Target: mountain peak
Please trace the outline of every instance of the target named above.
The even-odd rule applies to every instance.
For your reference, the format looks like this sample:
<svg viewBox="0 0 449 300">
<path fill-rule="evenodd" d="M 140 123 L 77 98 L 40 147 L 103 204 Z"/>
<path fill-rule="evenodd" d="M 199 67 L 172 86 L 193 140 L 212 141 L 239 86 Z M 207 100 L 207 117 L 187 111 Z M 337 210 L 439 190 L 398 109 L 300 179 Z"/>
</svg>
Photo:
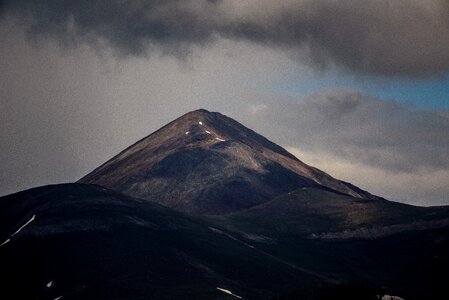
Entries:
<svg viewBox="0 0 449 300">
<path fill-rule="evenodd" d="M 183 119 L 200 118 L 208 118 L 206 117 L 215 113 L 213 112 L 211 112 L 205 109 L 198 109 L 189 112 L 183 115 L 174 121 L 178 121 Z"/>
<path fill-rule="evenodd" d="M 107 162 L 80 180 L 80 182 L 101 185 L 135 197 L 147 199 L 174 208 L 192 213 L 219 214 L 233 212 L 266 202 L 278 195 L 303 187 L 314 187 L 332 190 L 360 198 L 375 197 L 347 183 L 335 179 L 325 173 L 302 162 L 283 148 L 234 120 L 220 113 L 200 109 L 185 114 L 129 147 Z"/>
<path fill-rule="evenodd" d="M 187 114 L 191 113 L 202 114 L 207 114 L 211 113 L 211 112 L 205 109 L 201 108 L 196 110 L 195 110 L 188 113 Z"/>
<path fill-rule="evenodd" d="M 282 155 L 293 159 L 298 160 L 296 157 L 281 147 L 270 141 L 261 135 L 225 115 L 218 112 L 213 112 L 203 109 L 199 109 L 185 114 L 179 118 L 168 124 L 191 129 L 184 132 L 188 134 L 208 134 L 209 137 L 222 142 L 228 140 L 236 142 L 240 142 L 256 149 L 267 148 Z"/>
</svg>

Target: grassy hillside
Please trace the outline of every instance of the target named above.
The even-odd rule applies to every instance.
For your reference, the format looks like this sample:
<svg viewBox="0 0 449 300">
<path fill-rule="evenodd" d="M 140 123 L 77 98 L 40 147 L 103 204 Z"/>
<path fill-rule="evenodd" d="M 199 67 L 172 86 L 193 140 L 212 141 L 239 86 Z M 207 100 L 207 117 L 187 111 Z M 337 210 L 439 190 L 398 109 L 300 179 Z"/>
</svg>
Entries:
<svg viewBox="0 0 449 300">
<path fill-rule="evenodd" d="M 12 295 L 16 298 L 41 299 L 55 298 L 61 296 L 88 299 L 227 299 L 235 298 L 221 291 L 217 287 L 223 288 L 248 299 L 260 299 L 280 291 L 294 288 L 298 281 L 310 286 L 323 282 L 320 278 L 293 268 L 242 243 L 223 235 L 218 228 L 213 228 L 202 220 L 184 215 L 156 204 L 128 197 L 99 187 L 80 184 L 68 184 L 40 188 L 0 198 L 2 227 L 1 240 L 11 239 L 0 248 L 1 281 L 0 287 L 4 293 Z M 33 215 L 35 219 L 13 237 L 9 236 L 28 221 Z M 45 287 L 49 282 L 53 282 L 52 287 Z"/>
<path fill-rule="evenodd" d="M 319 189 L 308 188 L 298 190 L 278 197 L 267 203 L 231 215 L 209 217 L 210 221 L 220 224 L 229 234 L 250 244 L 256 249 L 263 251 L 301 268 L 324 275 L 332 283 L 351 283 L 367 285 L 377 288 L 384 288 L 391 292 L 401 295 L 407 295 L 406 299 L 419 299 L 424 296 L 445 293 L 444 283 L 449 265 L 449 232 L 447 207 L 426 208 L 407 205 L 384 200 L 373 200 L 359 199 Z"/>
</svg>

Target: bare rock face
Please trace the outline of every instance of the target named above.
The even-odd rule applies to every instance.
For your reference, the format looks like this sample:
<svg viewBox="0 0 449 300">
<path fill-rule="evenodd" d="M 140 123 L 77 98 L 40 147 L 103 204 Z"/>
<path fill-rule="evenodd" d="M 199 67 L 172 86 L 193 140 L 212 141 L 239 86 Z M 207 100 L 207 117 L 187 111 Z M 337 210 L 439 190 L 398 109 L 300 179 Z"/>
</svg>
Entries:
<svg viewBox="0 0 449 300">
<path fill-rule="evenodd" d="M 303 187 L 312 187 L 330 190 L 358 198 L 376 199 L 376 197 L 348 183 L 334 179 L 329 175 L 302 162 L 286 150 L 230 118 L 219 113 L 197 110 L 186 114 L 134 144 L 83 178 L 78 182 L 100 185 L 132 196 L 149 200 L 185 212 L 197 214 L 224 214 L 252 207 L 266 202 L 281 194 Z"/>
</svg>

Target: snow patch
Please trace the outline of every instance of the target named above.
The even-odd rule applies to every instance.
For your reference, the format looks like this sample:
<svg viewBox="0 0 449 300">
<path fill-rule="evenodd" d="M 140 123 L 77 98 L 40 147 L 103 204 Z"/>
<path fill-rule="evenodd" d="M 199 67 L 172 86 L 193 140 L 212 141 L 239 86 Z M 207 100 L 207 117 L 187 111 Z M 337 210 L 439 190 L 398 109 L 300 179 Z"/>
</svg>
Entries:
<svg viewBox="0 0 449 300">
<path fill-rule="evenodd" d="M 200 120 L 198 123 L 199 125 L 203 125 L 203 124 Z"/>
<path fill-rule="evenodd" d="M 60 296 L 56 298 L 53 300 L 58 300 L 62 298 L 64 296 Z"/>
<path fill-rule="evenodd" d="M 47 283 L 46 286 L 47 288 L 51 288 L 53 286 L 54 282 L 52 281 L 51 281 Z"/>
<path fill-rule="evenodd" d="M 207 134 L 211 134 L 211 132 L 207 130 L 205 131 Z"/>
<path fill-rule="evenodd" d="M 10 243 L 10 238 L 9 238 L 1 244 L 0 247 L 8 243 L 9 241 Z"/>
<path fill-rule="evenodd" d="M 17 234 L 24 228 L 33 221 L 35 220 L 36 215 L 33 215 L 30 220 L 29 220 L 15 232 L 9 237 L 12 237 Z"/>
<path fill-rule="evenodd" d="M 187 135 L 191 132 L 188 131 L 186 131 L 185 134 Z"/>
<path fill-rule="evenodd" d="M 216 137 L 215 139 L 219 141 L 225 142 L 224 141 L 226 140 Z"/>
<path fill-rule="evenodd" d="M 383 295 L 385 296 L 382 296 L 381 300 L 406 300 L 402 298 L 397 296 Z"/>
<path fill-rule="evenodd" d="M 275 240 L 266 236 L 248 233 L 241 232 L 241 235 L 245 238 L 256 242 L 270 244 L 274 244 L 275 242 Z"/>
<path fill-rule="evenodd" d="M 216 228 L 212 227 L 208 227 L 210 230 L 219 234 L 221 234 L 229 238 L 246 246 L 250 248 L 255 249 L 255 247 L 247 243 L 242 241 L 227 233 Z"/>
<path fill-rule="evenodd" d="M 8 243 L 9 241 L 10 243 L 11 238 L 20 232 L 21 230 L 29 224 L 35 219 L 36 215 L 33 215 L 30 220 L 29 220 L 23 225 L 15 232 L 10 236 L 10 238 L 9 238 L 0 245 L 0 247 Z"/>
<path fill-rule="evenodd" d="M 216 289 L 225 293 L 233 296 L 240 299 L 243 297 L 237 295 L 233 293 L 229 290 L 223 288 L 217 287 L 216 288 Z"/>
</svg>

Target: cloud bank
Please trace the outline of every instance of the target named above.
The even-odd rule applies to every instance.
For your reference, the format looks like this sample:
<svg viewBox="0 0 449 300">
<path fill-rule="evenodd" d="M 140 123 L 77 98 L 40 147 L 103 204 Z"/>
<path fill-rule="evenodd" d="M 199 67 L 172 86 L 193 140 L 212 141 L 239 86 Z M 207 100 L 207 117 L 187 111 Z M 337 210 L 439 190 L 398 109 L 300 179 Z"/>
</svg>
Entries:
<svg viewBox="0 0 449 300">
<path fill-rule="evenodd" d="M 285 147 L 303 161 L 331 173 L 334 176 L 354 183 L 370 191 L 391 199 L 420 204 L 440 204 L 447 203 L 449 190 L 445 184 L 449 179 L 449 110 L 426 110 L 408 106 L 391 100 L 389 101 L 351 90 L 323 90 L 303 98 L 261 97 L 252 97 L 251 102 L 247 104 L 247 117 L 240 116 L 246 123 Z"/>
<path fill-rule="evenodd" d="M 295 1 L 247 0 L 242 1 L 224 0 L 42 0 L 3 0 L 0 5 L 1 15 L 17 17 L 27 25 L 31 36 L 55 38 L 66 46 L 85 42 L 99 49 L 110 47 L 119 55 L 147 55 L 157 51 L 167 54 L 185 57 L 193 48 L 208 45 L 221 38 L 246 41 L 284 51 L 294 59 L 306 61 L 320 69 L 332 63 L 362 74 L 413 77 L 428 77 L 445 75 L 449 70 L 449 2 L 445 0 L 365 0 L 355 1 L 299 0 Z"/>
<path fill-rule="evenodd" d="M 447 111 L 418 109 L 393 101 L 387 101 L 351 90 L 324 90 L 301 99 L 273 99 L 251 105 L 249 109 L 261 125 L 263 120 L 267 120 L 269 124 L 279 126 L 273 135 L 283 132 L 290 132 L 289 138 L 283 136 L 281 143 L 287 146 L 292 139 L 304 150 L 319 150 L 323 152 L 330 152 L 344 159 L 361 162 L 393 171 L 400 171 L 410 172 L 420 170 L 449 169 L 449 119 Z M 276 121 L 277 116 L 282 116 L 283 121 Z"/>
</svg>

